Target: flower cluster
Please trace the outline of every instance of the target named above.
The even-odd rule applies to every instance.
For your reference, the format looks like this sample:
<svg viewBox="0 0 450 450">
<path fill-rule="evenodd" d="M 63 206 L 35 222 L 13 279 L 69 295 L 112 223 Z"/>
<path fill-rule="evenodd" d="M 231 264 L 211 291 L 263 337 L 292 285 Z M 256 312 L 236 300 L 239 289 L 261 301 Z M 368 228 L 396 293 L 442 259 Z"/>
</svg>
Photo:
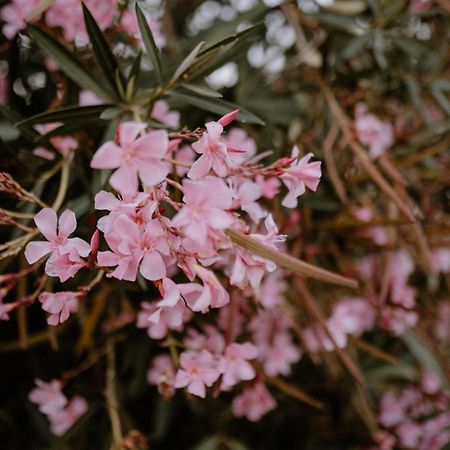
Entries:
<svg viewBox="0 0 450 450">
<path fill-rule="evenodd" d="M 53 434 L 57 436 L 63 435 L 79 418 L 85 414 L 88 409 L 88 405 L 86 401 L 83 397 L 77 395 L 68 400 L 62 391 L 62 383 L 58 380 L 53 380 L 47 383 L 39 379 L 35 379 L 36 386 L 29 394 L 29 400 L 38 406 L 39 410 L 46 415 L 50 423 L 50 429 Z"/>
</svg>

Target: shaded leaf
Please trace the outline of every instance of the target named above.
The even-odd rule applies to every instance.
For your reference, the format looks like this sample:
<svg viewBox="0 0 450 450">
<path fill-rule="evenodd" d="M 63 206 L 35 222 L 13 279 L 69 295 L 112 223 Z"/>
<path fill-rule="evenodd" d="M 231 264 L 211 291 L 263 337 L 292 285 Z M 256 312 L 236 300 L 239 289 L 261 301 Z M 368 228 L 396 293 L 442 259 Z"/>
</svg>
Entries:
<svg viewBox="0 0 450 450">
<path fill-rule="evenodd" d="M 122 87 L 124 83 L 124 78 L 120 71 L 118 63 L 103 35 L 97 23 L 88 9 L 83 2 L 82 6 L 85 25 L 92 45 L 96 60 L 104 76 L 107 81 L 112 92 L 114 92 L 120 99 L 120 93 L 118 88 L 115 74 L 118 73 Z"/>
<path fill-rule="evenodd" d="M 236 119 L 242 122 L 260 125 L 265 125 L 264 121 L 254 114 L 247 110 L 239 107 L 239 106 L 233 103 L 225 101 L 221 99 L 202 97 L 184 92 L 175 91 L 168 94 L 170 96 L 184 101 L 189 104 L 199 108 L 219 115 L 223 115 L 239 108 L 240 112 Z"/>
<path fill-rule="evenodd" d="M 211 89 L 206 86 L 199 85 L 195 84 L 186 83 L 179 87 L 180 90 L 186 90 L 199 95 L 206 97 L 217 98 L 221 98 L 222 94 Z"/>
<path fill-rule="evenodd" d="M 191 66 L 194 62 L 201 49 L 202 49 L 205 44 L 206 43 L 202 41 L 196 46 L 180 64 L 173 74 L 172 80 L 178 80 Z"/>
<path fill-rule="evenodd" d="M 69 106 L 52 111 L 39 114 L 22 120 L 15 124 L 16 126 L 21 127 L 25 125 L 44 124 L 43 123 L 64 122 L 76 119 L 81 119 L 85 120 L 98 118 L 104 110 L 109 108 L 113 105 L 106 105 L 80 106 Z"/>
<path fill-rule="evenodd" d="M 158 49 L 154 40 L 153 35 L 150 29 L 145 16 L 137 2 L 136 5 L 136 13 L 138 24 L 144 45 L 147 53 L 151 59 L 153 64 L 155 75 L 158 83 L 163 83 L 162 68 L 160 58 L 160 53 Z"/>
<path fill-rule="evenodd" d="M 63 72 L 76 83 L 83 88 L 94 92 L 101 97 L 107 100 L 112 100 L 110 92 L 106 91 L 98 80 L 75 55 L 58 42 L 53 36 L 34 25 L 30 24 L 26 28 L 30 36 L 35 40 L 39 47 L 52 57 L 56 61 Z"/>
</svg>

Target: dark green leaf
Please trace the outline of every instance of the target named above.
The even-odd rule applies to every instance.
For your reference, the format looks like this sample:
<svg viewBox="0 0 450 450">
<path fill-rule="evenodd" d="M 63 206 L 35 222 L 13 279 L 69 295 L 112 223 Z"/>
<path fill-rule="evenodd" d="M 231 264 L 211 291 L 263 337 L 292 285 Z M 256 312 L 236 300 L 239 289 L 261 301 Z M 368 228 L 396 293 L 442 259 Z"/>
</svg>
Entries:
<svg viewBox="0 0 450 450">
<path fill-rule="evenodd" d="M 103 74 L 109 85 L 111 91 L 115 93 L 118 98 L 120 98 L 120 92 L 117 84 L 120 82 L 122 87 L 124 83 L 124 79 L 119 67 L 118 63 L 105 39 L 101 30 L 85 4 L 83 2 L 83 14 L 86 28 L 92 45 L 96 60 Z M 118 81 L 117 78 L 116 73 L 118 73 Z"/>
<path fill-rule="evenodd" d="M 100 119 L 105 120 L 110 120 L 116 118 L 122 114 L 123 112 L 124 111 L 120 108 L 115 107 L 111 107 L 106 109 L 101 113 L 100 118 Z"/>
<path fill-rule="evenodd" d="M 200 42 L 188 55 L 181 63 L 175 71 L 173 75 L 172 80 L 177 80 L 184 74 L 194 62 L 201 49 L 202 49 L 205 44 L 205 42 Z"/>
<path fill-rule="evenodd" d="M 136 2 L 136 12 L 138 24 L 147 54 L 148 54 L 152 61 L 154 69 L 157 82 L 161 84 L 163 82 L 162 69 L 160 58 L 160 53 L 157 47 L 150 29 L 145 16 L 138 4 Z"/>
<path fill-rule="evenodd" d="M 2 116 L 21 130 L 23 137 L 29 141 L 34 142 L 40 138 L 41 134 L 31 126 L 26 124 L 22 124 L 18 125 L 17 123 L 23 120 L 23 117 L 14 111 L 6 107 L 0 106 L 0 112 Z"/>
<path fill-rule="evenodd" d="M 174 91 L 169 93 L 170 96 L 182 100 L 188 104 L 195 106 L 199 108 L 219 115 L 223 115 L 239 108 L 240 112 L 236 119 L 242 122 L 261 125 L 265 125 L 264 121 L 254 114 L 247 110 L 233 103 L 219 99 L 214 99 L 197 95 L 189 94 L 185 92 Z"/>
<path fill-rule="evenodd" d="M 222 94 L 211 89 L 206 86 L 199 85 L 187 83 L 185 83 L 178 89 L 183 90 L 187 90 L 193 93 L 206 97 L 217 98 L 221 98 Z"/>
<path fill-rule="evenodd" d="M 141 50 L 139 52 L 134 60 L 129 73 L 128 76 L 128 82 L 133 78 L 137 81 L 139 77 L 140 73 L 142 54 Z"/>
<path fill-rule="evenodd" d="M 27 29 L 29 34 L 44 51 L 56 61 L 63 72 L 71 79 L 80 86 L 94 92 L 106 100 L 111 101 L 111 94 L 102 87 L 98 80 L 75 55 L 58 42 L 53 36 L 34 25 L 28 24 Z"/>
<path fill-rule="evenodd" d="M 58 109 L 58 110 L 42 113 L 20 121 L 15 126 L 21 127 L 25 125 L 30 125 L 46 123 L 60 122 L 64 122 L 76 119 L 81 119 L 85 120 L 98 118 L 104 110 L 109 108 L 113 105 L 106 105 L 84 106 L 70 106 Z"/>
</svg>

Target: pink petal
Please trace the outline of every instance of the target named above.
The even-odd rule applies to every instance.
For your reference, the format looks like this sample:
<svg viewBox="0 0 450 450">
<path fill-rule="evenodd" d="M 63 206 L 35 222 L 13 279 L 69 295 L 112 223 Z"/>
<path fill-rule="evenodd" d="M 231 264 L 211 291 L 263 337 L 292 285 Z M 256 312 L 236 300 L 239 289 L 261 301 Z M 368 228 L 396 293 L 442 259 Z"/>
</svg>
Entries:
<svg viewBox="0 0 450 450">
<path fill-rule="evenodd" d="M 126 215 L 120 215 L 114 223 L 114 228 L 116 233 L 121 237 L 123 241 L 134 245 L 138 245 L 140 238 L 140 231 L 138 225 Z"/>
<path fill-rule="evenodd" d="M 109 211 L 113 210 L 116 205 L 120 204 L 119 200 L 110 192 L 102 191 L 101 191 L 95 195 L 95 209 L 100 210 L 109 210 Z"/>
<path fill-rule="evenodd" d="M 29 264 L 33 264 L 46 255 L 52 251 L 52 247 L 49 242 L 39 241 L 32 241 L 27 244 L 25 251 L 25 256 Z"/>
<path fill-rule="evenodd" d="M 233 218 L 229 214 L 224 211 L 214 208 L 210 208 L 208 216 L 209 225 L 213 228 L 220 230 L 222 230 L 230 226 L 233 222 Z"/>
<path fill-rule="evenodd" d="M 162 257 L 158 252 L 154 251 L 155 252 L 147 252 L 144 256 L 141 263 L 140 268 L 140 272 L 144 278 L 151 281 L 158 280 L 166 277 L 166 267 Z"/>
<path fill-rule="evenodd" d="M 109 180 L 110 185 L 123 194 L 132 194 L 138 191 L 138 186 L 137 169 L 128 164 L 122 166 L 117 170 L 113 174 Z"/>
<path fill-rule="evenodd" d="M 211 121 L 213 122 L 207 122 L 205 126 L 207 130 L 208 136 L 210 141 L 218 141 L 223 131 L 223 127 L 220 123 Z"/>
<path fill-rule="evenodd" d="M 116 133 L 121 147 L 125 148 L 131 146 L 141 131 L 145 129 L 146 125 L 141 123 L 133 122 L 125 122 L 120 124 L 117 128 Z"/>
<path fill-rule="evenodd" d="M 144 184 L 148 186 L 154 186 L 162 182 L 167 176 L 171 169 L 170 164 L 156 159 L 152 159 L 151 161 L 140 161 L 138 168 L 139 177 Z"/>
<path fill-rule="evenodd" d="M 225 115 L 219 119 L 217 123 L 218 123 L 223 127 L 227 126 L 230 123 L 234 120 L 239 113 L 240 110 L 238 109 L 235 110 Z"/>
<path fill-rule="evenodd" d="M 201 398 L 205 398 L 206 394 L 206 390 L 205 385 L 201 380 L 193 380 L 188 386 L 187 391 L 188 389 L 188 392 Z"/>
<path fill-rule="evenodd" d="M 56 213 L 53 209 L 49 208 L 43 208 L 39 213 L 35 215 L 34 220 L 38 229 L 44 236 L 48 241 L 52 241 L 56 240 L 57 236 L 57 217 Z"/>
<path fill-rule="evenodd" d="M 209 153 L 205 153 L 193 163 L 187 175 L 190 178 L 194 180 L 198 180 L 206 176 L 209 172 L 211 168 L 212 164 L 212 158 Z"/>
<path fill-rule="evenodd" d="M 166 130 L 156 130 L 150 132 L 146 135 L 140 138 L 133 143 L 132 148 L 138 152 L 140 157 L 146 155 L 152 158 L 160 159 L 167 153 L 168 149 L 169 141 L 168 134 Z"/>
<path fill-rule="evenodd" d="M 111 141 L 108 141 L 101 146 L 94 155 L 91 161 L 90 165 L 92 168 L 99 169 L 117 168 L 122 164 L 122 160 L 123 150 L 118 146 Z"/>
<path fill-rule="evenodd" d="M 77 224 L 76 217 L 73 211 L 66 209 L 61 215 L 59 219 L 59 233 L 58 233 L 60 237 L 67 238 L 70 234 L 74 232 Z"/>
</svg>

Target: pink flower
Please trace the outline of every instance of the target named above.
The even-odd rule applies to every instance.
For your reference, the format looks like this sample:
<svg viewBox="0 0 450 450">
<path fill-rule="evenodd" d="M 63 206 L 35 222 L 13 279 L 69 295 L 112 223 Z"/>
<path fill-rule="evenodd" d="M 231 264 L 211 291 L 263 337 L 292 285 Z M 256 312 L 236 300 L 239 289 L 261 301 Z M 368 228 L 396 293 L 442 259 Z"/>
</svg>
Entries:
<svg viewBox="0 0 450 450">
<path fill-rule="evenodd" d="M 74 150 L 78 147 L 78 142 L 75 138 L 68 136 L 57 136 L 50 139 L 51 144 L 55 147 L 62 156 L 67 159 L 73 159 Z M 42 147 L 39 147 L 33 150 L 33 154 L 37 156 L 43 157 L 45 159 L 53 160 L 55 156 L 54 153 Z M 60 123 L 52 123 L 39 126 L 36 126 L 36 129 L 42 134 L 47 133 L 57 128 L 63 124 Z"/>
<path fill-rule="evenodd" d="M 87 106 L 96 105 L 104 103 L 103 101 L 98 95 L 91 91 L 87 90 L 81 90 L 79 96 L 79 105 L 82 106 Z"/>
<path fill-rule="evenodd" d="M 170 250 L 164 229 L 159 221 L 155 219 L 151 219 L 141 228 L 127 216 L 121 215 L 115 222 L 115 232 L 122 237 L 122 241 L 118 245 L 108 240 L 108 235 L 105 236 L 113 251 L 98 252 L 98 263 L 102 266 L 117 266 L 116 269 L 109 275 L 120 280 L 135 281 L 138 270 L 144 278 L 152 281 L 161 279 L 166 276 L 166 266 L 162 255 L 170 255 Z"/>
<path fill-rule="evenodd" d="M 257 297 L 263 307 L 267 309 L 271 309 L 281 305 L 283 301 L 283 293 L 287 290 L 288 286 L 285 276 L 285 273 L 280 269 L 268 274 L 262 283 L 258 291 Z"/>
<path fill-rule="evenodd" d="M 432 260 L 434 268 L 438 271 L 444 273 L 450 273 L 450 248 L 446 248 L 442 247 L 443 248 L 432 249 Z"/>
<path fill-rule="evenodd" d="M 224 143 L 231 148 L 237 149 L 241 150 L 239 152 L 235 152 L 230 155 L 233 166 L 240 165 L 246 162 L 256 154 L 257 150 L 256 144 L 253 138 L 249 137 L 246 131 L 242 129 L 238 128 L 232 128 L 223 139 Z"/>
<path fill-rule="evenodd" d="M 256 183 L 247 179 L 241 179 L 236 177 L 231 184 L 233 191 L 233 209 L 239 208 L 248 213 L 251 219 L 256 223 L 257 223 L 263 218 L 267 216 L 267 212 L 256 202 L 262 196 L 260 186 Z"/>
<path fill-rule="evenodd" d="M 205 325 L 202 333 L 191 327 L 187 329 L 186 337 L 184 338 L 183 342 L 187 349 L 196 351 L 200 351 L 204 349 L 214 354 L 223 354 L 225 347 L 225 339 L 222 333 L 215 327 L 211 325 Z M 221 311 L 223 311 L 222 307 Z"/>
<path fill-rule="evenodd" d="M 263 363 L 264 372 L 269 376 L 288 375 L 291 373 L 291 366 L 300 360 L 301 356 L 301 350 L 294 344 L 290 335 L 286 333 L 275 335 L 270 346 L 261 346 L 259 358 Z"/>
<path fill-rule="evenodd" d="M 288 194 L 283 198 L 282 205 L 288 208 L 293 208 L 297 207 L 297 198 L 305 193 L 306 187 L 315 192 L 318 186 L 322 174 L 321 171 L 321 161 L 309 162 L 313 155 L 311 152 L 300 159 L 297 159 L 291 163 L 290 167 L 283 170 L 283 173 L 280 177 L 288 189 Z M 297 146 L 295 146 L 292 151 L 291 158 L 298 158 L 299 150 Z"/>
<path fill-rule="evenodd" d="M 75 292 L 66 291 L 66 292 L 51 293 L 47 292 L 41 293 L 38 298 L 42 305 L 42 309 L 51 314 L 47 319 L 47 323 L 54 326 L 64 322 L 68 319 L 71 313 L 77 312 L 78 308 L 78 304 L 77 293 Z"/>
<path fill-rule="evenodd" d="M 380 156 L 393 145 L 394 141 L 393 127 L 388 121 L 382 121 L 376 116 L 367 112 L 368 110 L 367 105 L 358 102 L 355 109 L 355 129 L 358 140 L 363 144 L 369 147 L 369 154 L 372 159 L 376 159 Z"/>
<path fill-rule="evenodd" d="M 213 272 L 198 265 L 195 268 L 197 276 L 203 281 L 204 286 L 202 291 L 198 291 L 192 292 L 193 295 L 188 296 L 184 295 L 185 298 L 190 308 L 194 311 L 207 312 L 210 307 L 219 308 L 229 303 L 229 294 L 223 287 Z"/>
<path fill-rule="evenodd" d="M 261 195 L 267 199 L 271 199 L 275 197 L 279 193 L 281 184 L 279 179 L 275 177 L 270 177 L 266 179 L 263 175 L 257 175 L 255 179 L 261 189 Z"/>
<path fill-rule="evenodd" d="M 84 23 L 81 2 L 80 0 L 54 0 L 46 12 L 45 16 L 47 25 L 51 27 L 61 27 L 66 41 L 72 41 L 76 39 L 85 42 L 87 41 L 87 34 Z M 85 4 L 97 22 L 101 30 L 108 28 L 113 24 L 114 18 L 117 13 L 117 0 L 85 0 Z"/>
<path fill-rule="evenodd" d="M 175 392 L 174 384 L 175 380 L 175 367 L 171 358 L 164 353 L 153 358 L 151 367 L 147 372 L 146 378 L 148 383 L 157 386 L 160 393 L 165 399 L 172 397 Z"/>
<path fill-rule="evenodd" d="M 2 30 L 7 39 L 13 39 L 17 32 L 26 27 L 27 15 L 33 11 L 41 2 L 41 0 L 13 0 L 10 4 L 3 6 L 1 10 L 1 20 L 5 22 Z M 35 20 L 39 19 L 40 15 L 32 18 Z"/>
<path fill-rule="evenodd" d="M 183 180 L 184 195 L 183 200 L 185 204 L 172 220 L 172 225 L 182 229 L 183 233 L 201 247 L 205 245 L 208 239 L 215 230 L 223 230 L 230 226 L 233 222 L 233 217 L 225 211 L 232 207 L 232 195 L 230 190 L 221 179 L 211 176 L 199 181 Z"/>
<path fill-rule="evenodd" d="M 62 392 L 62 383 L 58 380 L 53 380 L 47 383 L 39 379 L 35 379 L 36 387 L 30 392 L 28 397 L 31 402 L 37 404 L 41 413 L 48 414 L 56 413 L 62 409 L 67 403 L 67 398 Z"/>
<path fill-rule="evenodd" d="M 151 117 L 159 121 L 159 122 L 172 128 L 178 128 L 180 119 L 180 113 L 176 111 L 170 111 L 169 106 L 166 101 L 162 100 L 157 100 L 154 104 L 151 114 Z"/>
<path fill-rule="evenodd" d="M 82 257 L 87 257 L 91 251 L 90 244 L 79 238 L 69 238 L 69 236 L 76 228 L 76 218 L 74 213 L 69 210 L 64 210 L 58 221 L 56 213 L 52 208 L 45 208 L 35 215 L 34 220 L 38 229 L 44 236 L 48 242 L 40 241 L 35 241 L 29 242 L 25 250 L 25 256 L 29 264 L 33 264 L 45 255 L 52 253 L 51 257 L 47 260 L 46 267 L 46 273 L 52 276 L 59 276 L 62 282 L 75 274 L 84 264 Z"/>
<path fill-rule="evenodd" d="M 142 44 L 142 40 L 139 28 L 137 21 L 136 14 L 127 9 L 122 15 L 120 26 L 123 29 L 141 44 Z M 151 17 L 147 18 L 147 22 L 154 38 L 157 47 L 162 48 L 166 45 L 166 39 L 162 32 L 160 22 Z"/>
<path fill-rule="evenodd" d="M 76 421 L 83 415 L 85 414 L 88 409 L 88 405 L 86 401 L 83 397 L 79 396 L 74 396 L 69 402 L 62 410 L 53 412 L 47 416 L 50 422 L 50 429 L 52 433 L 56 436 L 62 436 L 67 430 L 71 428 Z"/>
<path fill-rule="evenodd" d="M 266 260 L 243 248 L 236 246 L 235 250 L 236 256 L 232 269 L 230 277 L 230 283 L 243 289 L 249 284 L 254 288 L 259 286 L 262 278 L 266 272 L 272 272 L 276 269 L 276 265 L 272 261 Z M 251 237 L 272 248 L 277 249 L 277 244 L 284 242 L 286 236 L 278 234 L 278 228 L 274 222 L 271 213 L 265 218 L 265 226 L 268 232 L 266 235 L 258 234 L 250 234 Z"/>
<path fill-rule="evenodd" d="M 98 169 L 117 169 L 112 175 L 109 181 L 112 186 L 123 193 L 135 193 L 138 189 L 138 176 L 144 185 L 154 186 L 162 182 L 170 171 L 170 164 L 161 160 L 168 150 L 168 135 L 166 130 L 154 130 L 138 138 L 139 133 L 145 129 L 146 125 L 134 122 L 125 122 L 118 126 L 116 132 L 116 142 L 109 141 L 103 144 L 96 152 L 91 162 L 91 167 Z"/>
<path fill-rule="evenodd" d="M 224 126 L 232 121 L 239 111 L 237 110 L 223 117 L 217 122 L 209 122 L 205 125 L 206 130 L 201 137 L 196 143 L 192 144 L 192 148 L 198 153 L 202 155 L 198 160 L 194 162 L 188 173 L 188 177 L 194 180 L 197 180 L 207 176 L 211 169 L 220 177 L 225 177 L 231 164 L 231 160 L 228 153 L 229 149 L 226 143 L 220 139 Z"/>
<path fill-rule="evenodd" d="M 242 381 L 246 381 L 254 379 L 256 375 L 254 368 L 248 361 L 256 358 L 258 353 L 257 349 L 252 343 L 247 342 L 242 344 L 234 343 L 228 345 L 225 350 L 224 357 L 225 367 L 222 380 L 222 389 L 227 390 Z"/>
<path fill-rule="evenodd" d="M 187 387 L 188 392 L 204 399 L 206 395 L 206 387 L 211 387 L 219 377 L 223 371 L 223 361 L 215 357 L 208 351 L 204 350 L 199 353 L 193 352 L 183 352 L 180 356 L 180 368 L 177 372 L 175 380 L 175 388 L 183 388 Z"/>
<path fill-rule="evenodd" d="M 232 412 L 237 417 L 244 417 L 253 422 L 257 422 L 267 413 L 276 408 L 276 402 L 262 382 L 258 382 L 245 388 L 242 394 L 234 398 L 232 405 Z"/>
</svg>

